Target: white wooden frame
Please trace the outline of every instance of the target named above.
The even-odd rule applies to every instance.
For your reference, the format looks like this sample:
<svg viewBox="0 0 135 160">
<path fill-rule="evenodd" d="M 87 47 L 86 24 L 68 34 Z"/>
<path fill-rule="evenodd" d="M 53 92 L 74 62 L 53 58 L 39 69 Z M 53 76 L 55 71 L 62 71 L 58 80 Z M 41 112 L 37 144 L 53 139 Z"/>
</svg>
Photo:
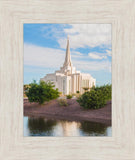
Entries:
<svg viewBox="0 0 135 160">
<path fill-rule="evenodd" d="M 76 160 L 135 160 L 135 70 L 135 1 L 133 0 L 64 0 L 1 0 L 0 3 L 0 159 L 5 160 Z M 23 23 L 112 23 L 112 106 L 113 108 L 112 119 L 113 124 L 112 129 L 113 133 L 112 137 L 34 137 L 23 137 Z"/>
</svg>

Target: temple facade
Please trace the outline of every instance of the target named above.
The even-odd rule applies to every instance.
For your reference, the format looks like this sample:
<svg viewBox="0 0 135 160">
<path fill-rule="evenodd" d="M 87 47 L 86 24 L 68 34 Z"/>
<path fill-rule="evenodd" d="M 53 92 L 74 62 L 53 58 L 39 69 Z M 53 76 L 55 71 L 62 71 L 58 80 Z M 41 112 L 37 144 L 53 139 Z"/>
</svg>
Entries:
<svg viewBox="0 0 135 160">
<path fill-rule="evenodd" d="M 85 92 L 85 90 L 90 90 L 91 87 L 96 85 L 96 79 L 93 78 L 90 74 L 82 73 L 81 72 L 76 70 L 76 68 L 72 65 L 70 53 L 69 41 L 69 37 L 67 40 L 67 45 L 66 52 L 65 61 L 62 67 L 60 67 L 60 70 L 56 71 L 54 72 L 56 73 L 48 74 L 44 77 L 39 80 L 47 82 L 49 81 L 53 82 L 55 86 L 56 89 L 57 87 L 60 93 L 61 91 L 63 95 L 66 95 L 76 93 L 79 91 L 81 94 Z"/>
</svg>

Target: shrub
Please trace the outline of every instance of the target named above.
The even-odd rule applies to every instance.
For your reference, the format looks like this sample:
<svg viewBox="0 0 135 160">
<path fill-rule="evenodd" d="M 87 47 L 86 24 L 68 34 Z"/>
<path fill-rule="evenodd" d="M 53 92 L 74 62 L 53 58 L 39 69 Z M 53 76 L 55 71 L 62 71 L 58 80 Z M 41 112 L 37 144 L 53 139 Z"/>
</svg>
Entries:
<svg viewBox="0 0 135 160">
<path fill-rule="evenodd" d="M 26 95 L 26 93 L 30 87 L 30 85 L 28 84 L 24 84 L 23 89 L 23 93 L 24 97 L 28 97 Z"/>
<path fill-rule="evenodd" d="M 72 97 L 72 95 L 67 95 L 67 97 L 66 95 L 67 99 L 71 99 Z"/>
<path fill-rule="evenodd" d="M 34 80 L 34 82 L 30 84 L 30 88 L 27 90 L 26 94 L 29 100 L 29 102 L 39 102 L 37 103 L 42 104 L 46 101 L 53 100 L 51 99 L 55 99 L 60 96 L 59 95 L 58 89 L 54 89 L 54 87 L 53 83 L 49 82 L 48 83 L 43 81 L 40 81 L 38 85 Z"/>
<path fill-rule="evenodd" d="M 77 100 L 82 107 L 88 109 L 97 109 L 102 107 L 105 106 L 106 102 L 111 99 L 111 85 L 103 85 L 105 86 L 97 87 L 93 87 L 90 91 L 86 92 L 82 95 L 80 96 L 78 100 Z"/>
<path fill-rule="evenodd" d="M 76 91 L 76 93 L 80 93 L 80 91 Z"/>
<path fill-rule="evenodd" d="M 24 84 L 23 88 L 25 93 L 26 92 L 27 92 L 30 87 L 30 85 L 28 84 Z"/>
<path fill-rule="evenodd" d="M 57 100 L 60 106 L 68 106 L 67 101 L 66 99 L 59 99 Z"/>
</svg>

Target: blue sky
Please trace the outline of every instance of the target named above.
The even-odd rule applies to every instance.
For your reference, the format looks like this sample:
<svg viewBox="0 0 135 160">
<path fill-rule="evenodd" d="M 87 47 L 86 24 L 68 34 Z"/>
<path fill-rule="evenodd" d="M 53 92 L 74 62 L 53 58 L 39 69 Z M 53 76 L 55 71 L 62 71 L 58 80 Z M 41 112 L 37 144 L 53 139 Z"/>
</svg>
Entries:
<svg viewBox="0 0 135 160">
<path fill-rule="evenodd" d="M 30 83 L 34 80 L 38 81 L 48 73 L 53 73 L 57 70 L 63 65 L 65 57 L 66 45 L 67 40 L 67 36 L 69 36 L 70 45 L 71 57 L 72 62 L 76 69 L 82 72 L 91 74 L 96 80 L 96 85 L 103 85 L 111 82 L 111 62 L 112 58 L 111 51 L 111 24 L 24 24 L 24 84 Z"/>
</svg>

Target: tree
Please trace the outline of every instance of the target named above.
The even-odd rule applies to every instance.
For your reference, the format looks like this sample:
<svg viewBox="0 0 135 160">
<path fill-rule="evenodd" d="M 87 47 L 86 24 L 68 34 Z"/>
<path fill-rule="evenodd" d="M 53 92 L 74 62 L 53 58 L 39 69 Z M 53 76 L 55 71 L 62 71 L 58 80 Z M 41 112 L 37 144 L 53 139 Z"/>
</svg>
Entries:
<svg viewBox="0 0 135 160">
<path fill-rule="evenodd" d="M 39 84 L 34 81 L 34 82 L 30 84 L 30 88 L 26 91 L 26 94 L 29 100 L 29 102 L 38 102 L 39 104 L 43 104 L 45 102 L 50 100 L 55 99 L 60 96 L 59 95 L 58 89 L 54 89 L 55 85 L 54 87 L 53 83 L 49 82 L 40 81 Z"/>
<path fill-rule="evenodd" d="M 26 91 L 27 93 L 27 91 L 30 87 L 30 85 L 28 84 L 24 84 L 23 88 L 25 93 Z"/>
<path fill-rule="evenodd" d="M 26 93 L 30 87 L 30 85 L 28 84 L 24 84 L 23 89 L 24 93 L 24 97 L 26 97 Z"/>
<path fill-rule="evenodd" d="M 111 85 L 103 85 L 105 86 L 96 87 L 92 87 L 91 90 L 86 92 L 80 96 L 78 100 L 77 100 L 82 107 L 88 109 L 97 109 L 105 106 L 106 102 L 109 100 L 111 100 Z"/>
</svg>

